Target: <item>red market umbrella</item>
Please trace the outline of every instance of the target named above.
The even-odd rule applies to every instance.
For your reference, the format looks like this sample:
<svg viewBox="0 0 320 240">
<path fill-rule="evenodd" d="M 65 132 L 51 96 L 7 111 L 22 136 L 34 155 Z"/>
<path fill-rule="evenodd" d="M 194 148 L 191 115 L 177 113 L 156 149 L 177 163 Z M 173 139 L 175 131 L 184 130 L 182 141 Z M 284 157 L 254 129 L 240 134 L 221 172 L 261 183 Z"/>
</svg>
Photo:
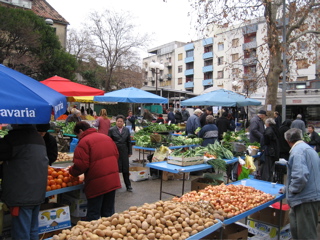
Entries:
<svg viewBox="0 0 320 240">
<path fill-rule="evenodd" d="M 68 97 L 73 96 L 91 96 L 104 95 L 104 91 L 102 90 L 87 86 L 77 83 L 71 81 L 65 78 L 63 78 L 59 76 L 54 76 L 52 77 L 47 79 L 43 81 L 41 81 L 41 83 Z"/>
</svg>

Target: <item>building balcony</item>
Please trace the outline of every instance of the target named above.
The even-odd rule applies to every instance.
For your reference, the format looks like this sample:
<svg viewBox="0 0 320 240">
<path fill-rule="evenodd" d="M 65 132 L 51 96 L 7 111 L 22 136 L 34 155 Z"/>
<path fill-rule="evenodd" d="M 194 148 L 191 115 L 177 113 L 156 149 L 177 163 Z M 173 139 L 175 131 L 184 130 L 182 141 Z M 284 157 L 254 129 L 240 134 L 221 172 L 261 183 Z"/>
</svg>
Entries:
<svg viewBox="0 0 320 240">
<path fill-rule="evenodd" d="M 203 47 L 204 46 L 213 45 L 213 38 L 211 37 L 209 38 L 203 39 L 202 42 Z"/>
<path fill-rule="evenodd" d="M 173 79 L 172 78 L 172 74 L 166 74 L 166 78 L 169 80 Z"/>
<path fill-rule="evenodd" d="M 203 73 L 208 72 L 212 72 L 213 70 L 213 65 L 208 65 L 210 66 L 204 66 L 203 69 Z"/>
<path fill-rule="evenodd" d="M 193 50 L 194 48 L 194 44 L 192 43 L 188 43 L 190 44 L 186 44 L 184 47 L 185 52 L 186 51 Z"/>
<path fill-rule="evenodd" d="M 171 68 L 172 67 L 172 63 L 170 62 L 166 62 L 165 65 L 165 67 Z"/>
<path fill-rule="evenodd" d="M 202 85 L 204 86 L 213 85 L 213 79 L 206 79 L 202 81 Z"/>
<path fill-rule="evenodd" d="M 194 82 L 192 81 L 188 81 L 190 82 L 186 82 L 184 85 L 185 89 L 192 88 L 194 88 Z"/>
<path fill-rule="evenodd" d="M 185 70 L 185 76 L 192 75 L 194 75 L 194 69 L 187 69 L 189 70 Z"/>
<path fill-rule="evenodd" d="M 203 53 L 203 59 L 212 59 L 213 57 L 213 52 L 205 52 L 207 53 Z"/>
<path fill-rule="evenodd" d="M 258 28 L 258 25 L 256 24 L 252 25 L 250 25 L 242 27 L 242 29 L 243 35 L 244 35 L 257 32 Z"/>
<path fill-rule="evenodd" d="M 194 61 L 194 57 L 189 57 L 185 58 L 185 63 L 195 62 Z"/>
<path fill-rule="evenodd" d="M 243 50 L 257 48 L 257 42 L 255 41 L 251 41 L 253 42 L 244 43 L 243 46 Z"/>
<path fill-rule="evenodd" d="M 255 57 L 249 57 L 251 58 L 246 58 L 242 59 L 242 64 L 245 66 L 256 65 L 257 61 L 257 58 Z"/>
</svg>

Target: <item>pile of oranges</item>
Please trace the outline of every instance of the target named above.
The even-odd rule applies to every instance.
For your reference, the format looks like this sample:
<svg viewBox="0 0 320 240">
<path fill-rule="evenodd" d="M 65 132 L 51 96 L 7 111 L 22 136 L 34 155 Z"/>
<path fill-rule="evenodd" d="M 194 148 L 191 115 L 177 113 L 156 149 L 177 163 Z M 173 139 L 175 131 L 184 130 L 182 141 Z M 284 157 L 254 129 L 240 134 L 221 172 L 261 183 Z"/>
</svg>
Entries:
<svg viewBox="0 0 320 240">
<path fill-rule="evenodd" d="M 49 191 L 63 188 L 77 185 L 82 183 L 84 182 L 80 180 L 79 177 L 74 177 L 69 174 L 68 170 L 60 168 L 54 168 L 50 166 L 48 166 L 48 172 L 47 187 L 47 191 Z"/>
</svg>

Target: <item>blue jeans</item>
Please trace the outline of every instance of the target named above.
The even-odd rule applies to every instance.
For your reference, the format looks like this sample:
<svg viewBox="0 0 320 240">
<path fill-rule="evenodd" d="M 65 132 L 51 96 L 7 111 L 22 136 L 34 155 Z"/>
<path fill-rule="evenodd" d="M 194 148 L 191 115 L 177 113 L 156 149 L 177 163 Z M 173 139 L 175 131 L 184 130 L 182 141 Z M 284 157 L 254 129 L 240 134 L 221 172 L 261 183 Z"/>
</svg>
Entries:
<svg viewBox="0 0 320 240">
<path fill-rule="evenodd" d="M 104 194 L 100 195 L 94 198 L 87 199 L 87 210 L 86 221 L 96 220 L 100 218 L 101 217 L 108 217 L 114 214 L 115 210 L 114 206 L 115 202 L 115 190 Z"/>
<path fill-rule="evenodd" d="M 12 227 L 11 231 L 12 239 L 15 240 L 37 240 L 39 239 L 38 230 L 38 217 L 40 209 L 40 205 L 36 205 L 34 206 L 26 206 L 20 207 L 18 216 L 12 217 Z"/>
</svg>

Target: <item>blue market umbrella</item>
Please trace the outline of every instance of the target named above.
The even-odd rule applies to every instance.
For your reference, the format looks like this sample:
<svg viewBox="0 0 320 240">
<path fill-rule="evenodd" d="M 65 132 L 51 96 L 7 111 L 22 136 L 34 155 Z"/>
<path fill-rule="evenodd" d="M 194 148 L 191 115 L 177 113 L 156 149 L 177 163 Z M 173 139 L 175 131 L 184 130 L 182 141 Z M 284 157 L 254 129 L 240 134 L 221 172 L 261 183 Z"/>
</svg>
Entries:
<svg viewBox="0 0 320 240">
<path fill-rule="evenodd" d="M 94 97 L 94 101 L 101 102 L 118 102 L 137 103 L 154 103 L 165 104 L 169 101 L 165 98 L 149 92 L 139 89 L 132 87 L 129 88 L 127 88 L 110 92 L 106 93 L 102 96 L 96 96 Z"/>
<path fill-rule="evenodd" d="M 51 120 L 51 115 L 53 112 L 55 119 L 66 112 L 67 106 L 66 97 L 52 89 L 37 81 L 21 73 L 0 64 L 0 118 L 0 123 L 17 124 L 42 124 L 47 123 Z"/>
<path fill-rule="evenodd" d="M 223 89 L 219 89 L 219 90 L 212 91 L 208 93 L 182 101 L 181 104 L 183 106 L 214 106 L 235 107 L 239 107 L 253 105 L 261 105 L 261 102 L 254 99 L 247 98 L 244 96 L 235 92 Z"/>
</svg>

